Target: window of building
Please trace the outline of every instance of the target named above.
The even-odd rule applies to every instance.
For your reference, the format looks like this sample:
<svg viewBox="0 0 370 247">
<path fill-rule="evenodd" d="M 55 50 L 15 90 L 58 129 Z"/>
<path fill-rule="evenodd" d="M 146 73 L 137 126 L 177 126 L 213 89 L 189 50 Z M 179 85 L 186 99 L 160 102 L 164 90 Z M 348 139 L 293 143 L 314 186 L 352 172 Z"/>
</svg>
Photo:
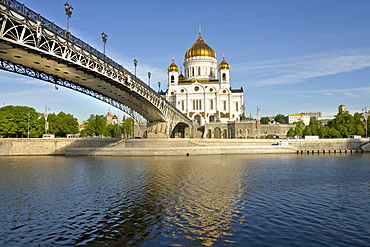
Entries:
<svg viewBox="0 0 370 247">
<path fill-rule="evenodd" d="M 201 110 L 202 108 L 202 100 L 195 100 L 191 101 L 193 102 L 193 110 Z"/>
<path fill-rule="evenodd" d="M 236 111 L 239 111 L 239 102 L 237 102 L 235 103 Z"/>
<path fill-rule="evenodd" d="M 226 73 L 223 73 L 222 76 L 222 80 L 225 81 L 226 81 Z"/>
<path fill-rule="evenodd" d="M 172 75 L 171 78 L 171 83 L 174 83 L 175 79 L 174 81 L 174 75 Z"/>
<path fill-rule="evenodd" d="M 213 110 L 214 108 L 214 103 L 212 102 L 214 102 L 211 98 L 210 103 L 210 110 Z"/>
<path fill-rule="evenodd" d="M 182 100 L 181 103 L 181 108 L 183 112 L 185 109 L 185 100 Z"/>
<path fill-rule="evenodd" d="M 227 101 L 223 101 L 223 110 L 226 111 L 227 109 Z"/>
</svg>

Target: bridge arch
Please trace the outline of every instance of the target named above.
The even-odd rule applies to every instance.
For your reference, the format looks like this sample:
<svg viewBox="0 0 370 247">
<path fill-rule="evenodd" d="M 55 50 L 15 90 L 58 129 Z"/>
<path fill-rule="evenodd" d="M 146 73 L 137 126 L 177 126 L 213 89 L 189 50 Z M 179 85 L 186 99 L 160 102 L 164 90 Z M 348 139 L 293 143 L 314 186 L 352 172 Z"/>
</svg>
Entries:
<svg viewBox="0 0 370 247">
<path fill-rule="evenodd" d="M 161 134 L 169 137 L 178 122 L 182 122 L 192 127 L 192 121 L 142 81 L 123 67 L 92 47 L 16 1 L 11 0 L 0 2 L 0 69 L 29 76 L 61 86 L 67 87 L 80 93 L 84 93 L 114 106 L 124 111 L 138 121 L 143 119 L 161 126 Z"/>
</svg>

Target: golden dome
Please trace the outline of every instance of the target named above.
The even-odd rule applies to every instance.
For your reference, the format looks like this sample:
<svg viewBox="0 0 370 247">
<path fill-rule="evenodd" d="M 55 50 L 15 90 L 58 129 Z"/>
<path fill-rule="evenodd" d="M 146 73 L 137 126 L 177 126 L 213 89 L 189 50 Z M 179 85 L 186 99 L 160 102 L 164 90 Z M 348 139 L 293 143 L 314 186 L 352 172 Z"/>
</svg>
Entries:
<svg viewBox="0 0 370 247">
<path fill-rule="evenodd" d="M 230 65 L 224 60 L 224 57 L 221 63 L 220 63 L 218 67 L 220 71 L 221 70 L 230 69 Z"/>
<path fill-rule="evenodd" d="M 172 60 L 172 62 L 170 66 L 168 68 L 168 72 L 178 72 L 179 70 L 179 69 L 175 63 L 174 64 L 174 60 Z"/>
<path fill-rule="evenodd" d="M 204 41 L 200 35 L 199 37 L 195 43 L 189 48 L 185 54 L 185 59 L 196 56 L 206 56 L 216 58 L 216 54 L 214 50 L 207 44 Z"/>
</svg>

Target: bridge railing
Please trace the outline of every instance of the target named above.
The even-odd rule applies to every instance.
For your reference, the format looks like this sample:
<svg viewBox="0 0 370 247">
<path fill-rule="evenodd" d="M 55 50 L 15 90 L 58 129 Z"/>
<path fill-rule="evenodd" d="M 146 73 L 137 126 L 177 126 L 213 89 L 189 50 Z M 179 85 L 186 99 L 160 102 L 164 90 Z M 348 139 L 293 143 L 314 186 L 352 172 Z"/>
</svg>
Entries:
<svg viewBox="0 0 370 247">
<path fill-rule="evenodd" d="M 6 6 L 10 9 L 27 18 L 35 22 L 40 22 L 43 27 L 44 28 L 76 45 L 81 48 L 87 51 L 111 66 L 120 71 L 122 71 L 137 83 L 138 83 L 143 87 L 166 103 L 174 111 L 181 115 L 183 115 L 177 108 L 173 106 L 165 99 L 161 97 L 159 93 L 158 93 L 148 85 L 121 65 L 114 61 L 85 42 L 71 34 L 64 29 L 54 24 L 54 23 L 43 17 L 39 14 L 28 8 L 24 5 L 15 0 L 0 0 L 0 3 Z"/>
<path fill-rule="evenodd" d="M 121 65 L 97 50 L 85 42 L 71 34 L 64 29 L 54 24 L 54 23 L 43 17 L 39 14 L 28 8 L 24 5 L 15 0 L 0 0 L 0 4 L 1 3 L 7 6 L 14 11 L 18 13 L 35 22 L 39 21 L 43 27 L 59 36 L 67 39 L 74 44 L 87 51 L 104 61 L 115 68 L 125 72 L 127 74 L 132 78 L 133 78 L 140 83 L 145 87 L 147 87 L 147 89 L 155 91 L 148 86 L 141 80 L 135 76 Z"/>
</svg>

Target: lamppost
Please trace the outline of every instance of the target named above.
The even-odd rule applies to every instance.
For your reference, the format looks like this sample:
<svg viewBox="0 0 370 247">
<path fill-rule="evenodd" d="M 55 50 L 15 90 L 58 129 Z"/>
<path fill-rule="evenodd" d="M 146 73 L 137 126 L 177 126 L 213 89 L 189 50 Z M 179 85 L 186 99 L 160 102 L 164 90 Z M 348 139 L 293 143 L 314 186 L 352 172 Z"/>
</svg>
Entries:
<svg viewBox="0 0 370 247">
<path fill-rule="evenodd" d="M 30 113 L 26 114 L 28 115 L 28 131 L 27 138 L 29 138 L 30 134 Z"/>
<path fill-rule="evenodd" d="M 105 59 L 105 54 L 106 48 L 106 44 L 108 36 L 109 35 L 107 35 L 103 32 L 102 31 L 101 35 L 104 45 L 103 51 L 104 57 L 104 61 Z"/>
<path fill-rule="evenodd" d="M 161 82 L 158 82 L 159 91 L 158 91 L 160 94 L 160 90 Z"/>
<path fill-rule="evenodd" d="M 45 116 L 44 114 L 45 122 L 45 134 L 47 134 L 49 127 L 47 120 L 48 118 L 48 109 L 50 112 L 50 107 L 49 109 L 46 105 L 45 107 Z"/>
<path fill-rule="evenodd" d="M 151 72 L 148 72 L 148 84 L 150 88 L 150 84 Z"/>
<path fill-rule="evenodd" d="M 367 111 L 367 107 L 364 108 L 366 109 L 362 109 L 364 112 L 363 117 L 364 115 L 365 121 L 365 136 L 367 139 L 368 135 L 368 129 L 367 125 L 368 126 L 367 122 L 369 114 Z"/>
<path fill-rule="evenodd" d="M 135 58 L 133 61 L 134 62 L 135 72 L 135 78 L 136 76 L 136 70 L 138 62 Z"/>
<path fill-rule="evenodd" d="M 64 4 L 65 8 L 65 12 L 67 16 L 67 28 L 66 30 L 67 32 L 66 35 L 68 39 L 69 25 L 69 21 L 71 17 L 73 9 L 74 8 L 67 3 Z"/>
</svg>

